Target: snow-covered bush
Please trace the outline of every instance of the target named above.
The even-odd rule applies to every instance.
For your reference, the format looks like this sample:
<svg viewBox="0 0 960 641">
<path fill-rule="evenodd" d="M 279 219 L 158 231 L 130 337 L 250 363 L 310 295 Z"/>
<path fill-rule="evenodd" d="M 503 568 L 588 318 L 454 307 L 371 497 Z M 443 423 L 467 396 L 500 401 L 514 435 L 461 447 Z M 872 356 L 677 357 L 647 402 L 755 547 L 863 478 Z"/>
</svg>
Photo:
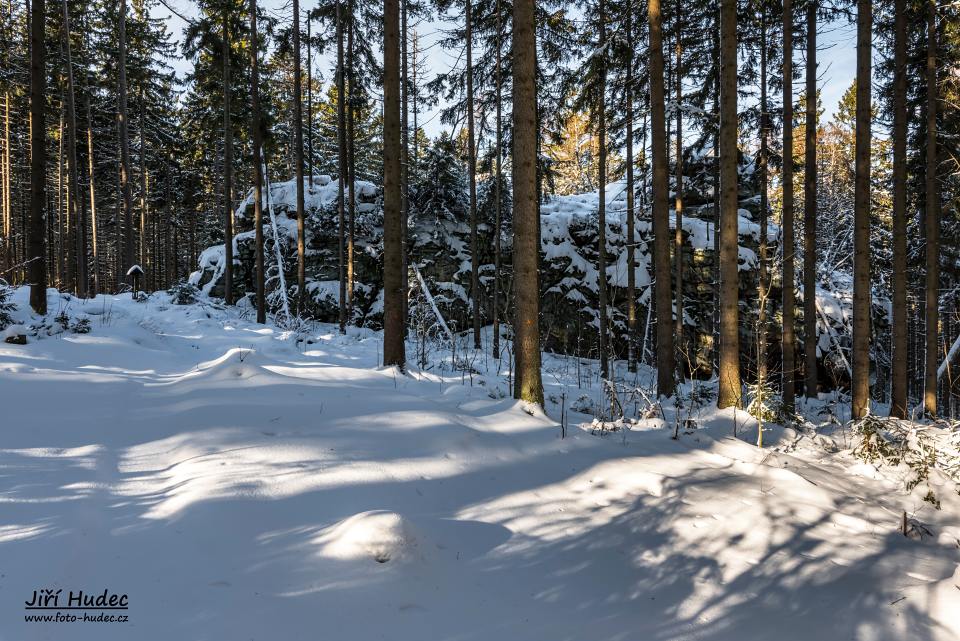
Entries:
<svg viewBox="0 0 960 641">
<path fill-rule="evenodd" d="M 904 480 L 906 491 L 911 492 L 923 483 L 927 485 L 923 499 L 939 509 L 940 502 L 929 482 L 932 470 L 937 470 L 955 483 L 957 491 L 960 492 L 960 430 L 955 426 L 946 428 L 938 425 L 928 425 L 891 418 L 869 416 L 854 423 L 853 428 L 858 437 L 858 442 L 852 452 L 859 458 L 874 465 L 905 466 L 908 472 Z"/>
<path fill-rule="evenodd" d="M 168 291 L 171 297 L 171 301 L 177 305 L 188 305 L 196 303 L 201 293 L 197 286 L 187 281 L 180 281 L 172 286 Z"/>
<path fill-rule="evenodd" d="M 0 330 L 4 329 L 12 323 L 13 319 L 11 313 L 16 309 L 16 305 L 10 300 L 12 296 L 13 290 L 4 279 L 0 279 Z"/>
</svg>

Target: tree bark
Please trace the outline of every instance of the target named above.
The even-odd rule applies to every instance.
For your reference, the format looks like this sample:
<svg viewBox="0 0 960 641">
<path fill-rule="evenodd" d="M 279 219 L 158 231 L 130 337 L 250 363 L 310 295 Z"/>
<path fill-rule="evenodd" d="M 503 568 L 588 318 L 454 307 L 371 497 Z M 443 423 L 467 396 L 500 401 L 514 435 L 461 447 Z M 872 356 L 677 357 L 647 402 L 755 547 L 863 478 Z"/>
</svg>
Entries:
<svg viewBox="0 0 960 641">
<path fill-rule="evenodd" d="M 637 311 L 636 306 L 636 265 L 635 242 L 635 179 L 634 175 L 633 126 L 634 113 L 633 102 L 633 46 L 627 48 L 627 58 L 625 65 L 624 95 L 626 119 L 626 177 L 627 205 L 626 217 L 627 287 L 627 327 L 628 371 L 633 372 L 637 371 L 636 332 Z M 625 17 L 626 23 L 626 42 L 633 42 L 632 7 L 629 7 Z"/>
<path fill-rule="evenodd" d="M 408 4 L 407 0 L 400 0 L 400 53 L 401 57 L 400 62 L 401 83 L 400 88 L 401 114 L 401 167 L 400 171 L 401 191 L 401 277 L 403 296 L 403 319 L 408 318 L 408 305 L 407 294 L 409 290 L 409 261 L 407 241 L 409 214 L 409 203 L 410 157 L 408 148 L 409 142 L 408 122 L 409 98 L 407 48 L 407 26 Z M 416 110 L 414 116 L 414 146 L 416 143 Z M 416 65 L 414 61 L 413 71 L 415 84 Z M 404 337 L 408 328 L 404 325 Z"/>
<path fill-rule="evenodd" d="M 782 75 L 783 99 L 783 171 L 781 229 L 783 258 L 782 265 L 782 326 L 781 343 L 782 363 L 781 394 L 785 410 L 789 414 L 794 411 L 796 391 L 795 383 L 795 261 L 793 165 L 793 34 L 794 24 L 792 0 L 783 0 L 783 71 Z"/>
<path fill-rule="evenodd" d="M 75 88 L 70 37 L 70 17 L 66 0 L 62 0 L 62 34 L 66 68 L 67 85 L 65 94 L 67 121 L 67 144 L 68 178 L 69 182 L 68 205 L 70 212 L 67 233 L 67 241 L 72 259 L 68 265 L 67 289 L 81 296 L 85 296 L 87 292 L 86 279 L 86 250 L 83 232 L 86 224 L 81 215 L 81 200 L 79 184 L 79 169 L 77 165 L 77 144 L 78 140 L 75 98 Z"/>
<path fill-rule="evenodd" d="M 664 61 L 662 39 L 662 20 L 660 0 L 648 0 L 649 41 L 651 137 L 653 171 L 652 184 L 652 210 L 654 241 L 654 268 L 657 323 L 657 396 L 669 397 L 674 393 L 675 355 L 672 315 L 671 277 L 668 202 L 668 166 L 666 132 L 664 74 Z"/>
<path fill-rule="evenodd" d="M 807 29 L 806 52 L 806 113 L 804 187 L 804 252 L 803 271 L 804 293 L 803 299 L 804 321 L 804 393 L 807 398 L 816 398 L 818 393 L 816 284 L 817 166 L 817 107 L 818 101 L 816 81 L 817 71 L 816 35 L 817 23 L 816 13 L 817 7 L 816 0 L 808 0 L 806 12 Z"/>
<path fill-rule="evenodd" d="M 494 236 L 494 273 L 492 299 L 492 355 L 499 360 L 500 354 L 500 333 L 499 298 L 501 271 L 502 197 L 502 168 L 501 164 L 502 148 L 502 73 L 501 69 L 502 61 L 502 43 L 503 39 L 501 7 L 500 0 L 495 3 L 496 19 L 495 96 L 495 164 L 494 168 L 495 176 L 495 213 Z"/>
<path fill-rule="evenodd" d="M 307 162 L 308 166 L 309 184 L 311 191 L 313 187 L 313 117 L 312 90 L 312 40 L 311 35 L 312 19 L 308 9 L 307 16 L 307 135 L 308 157 Z"/>
<path fill-rule="evenodd" d="M 250 0 L 250 53 L 251 75 L 251 125 L 252 133 L 254 176 L 254 213 L 256 268 L 256 294 L 257 322 L 264 325 L 266 321 L 264 246 L 263 221 L 263 165 L 261 164 L 262 130 L 259 94 L 259 76 L 257 18 L 257 0 Z"/>
<path fill-rule="evenodd" d="M 767 248 L 768 240 L 768 150 L 769 121 L 767 98 L 767 40 L 766 5 L 761 6 L 760 39 L 760 147 L 758 161 L 758 171 L 760 175 L 760 216 L 758 302 L 757 335 L 757 382 L 761 389 L 766 385 L 768 377 L 767 366 L 767 299 L 769 291 L 769 280 Z"/>
<path fill-rule="evenodd" d="M 384 109 L 383 122 L 384 166 L 384 349 L 383 353 L 384 365 L 405 369 L 404 322 L 404 293 L 401 275 L 402 261 L 401 168 L 400 75 L 400 13 L 398 0 L 384 0 L 384 55 L 383 78 Z"/>
<path fill-rule="evenodd" d="M 129 137 L 127 82 L 126 71 L 126 16 L 127 0 L 120 0 L 119 41 L 119 51 L 118 70 L 119 74 L 118 111 L 120 146 L 120 182 L 123 212 L 123 243 L 118 280 L 122 280 L 125 276 L 125 271 L 131 267 L 135 259 L 133 235 L 133 209 L 130 179 L 131 171 Z"/>
<path fill-rule="evenodd" d="M 302 112 L 302 98 L 300 36 L 300 9 L 299 0 L 293 0 L 293 18 L 294 96 L 294 153 L 295 173 L 297 184 L 296 193 L 298 276 L 298 299 L 297 308 L 298 314 L 304 314 L 306 299 L 305 232 L 305 217 L 304 192 Z"/>
<path fill-rule="evenodd" d="M 140 185 L 141 189 L 139 242 L 140 256 L 140 263 L 143 270 L 143 288 L 152 290 L 154 281 L 154 270 L 150 262 L 147 234 L 149 230 L 149 179 L 146 156 L 145 129 L 146 125 L 145 104 L 143 89 L 141 88 L 139 96 L 140 100 L 139 111 L 139 133 L 140 143 L 139 147 L 140 157 Z"/>
<path fill-rule="evenodd" d="M 513 104 L 514 136 L 512 172 L 514 193 L 513 216 L 514 295 L 516 312 L 515 349 L 517 365 L 515 389 L 515 398 L 543 406 L 544 399 L 540 368 L 538 261 L 539 249 L 537 187 L 537 155 L 538 123 L 537 122 L 535 0 L 513 0 Z"/>
<path fill-rule="evenodd" d="M 347 319 L 346 313 L 347 277 L 345 261 L 346 257 L 345 186 L 347 175 L 346 140 L 344 50 L 344 19 L 342 7 L 342 0 L 336 0 L 337 72 L 336 70 L 337 95 L 338 179 L 338 225 L 339 237 L 338 250 L 339 282 L 339 332 L 345 335 Z"/>
<path fill-rule="evenodd" d="M 738 166 L 737 132 L 738 126 L 737 99 L 737 30 L 736 0 L 721 0 L 721 61 L 720 150 L 720 226 L 719 233 L 720 255 L 720 339 L 718 408 L 742 406 L 739 366 L 738 253 Z"/>
<path fill-rule="evenodd" d="M 925 214 L 924 218 L 926 243 L 925 258 L 926 267 L 925 286 L 925 337 L 924 411 L 928 417 L 937 416 L 937 379 L 939 322 L 938 313 L 939 291 L 939 253 L 940 197 L 937 175 L 937 122 L 938 98 L 937 75 L 937 9 L 936 0 L 927 0 L 926 100 L 927 104 L 925 188 Z"/>
<path fill-rule="evenodd" d="M 471 289 L 473 340 L 475 349 L 481 349 L 480 289 L 479 284 L 479 247 L 477 229 L 476 172 L 475 126 L 474 101 L 474 85 L 472 51 L 472 21 L 471 10 L 472 0 L 465 0 L 466 83 L 466 108 L 468 140 L 468 170 L 471 264 Z"/>
<path fill-rule="evenodd" d="M 676 134 L 675 221 L 674 248 L 675 294 L 675 340 L 681 353 L 686 353 L 686 345 L 684 340 L 683 305 L 683 230 L 682 226 L 683 214 L 683 116 L 681 107 L 682 97 L 682 12 L 680 0 L 676 1 L 676 39 L 675 48 Z M 678 379 L 683 379 L 683 363 L 678 361 Z"/>
<path fill-rule="evenodd" d="M 356 197 L 355 193 L 356 181 L 355 124 L 355 107 L 354 38 L 355 20 L 351 19 L 348 28 L 347 59 L 348 87 L 346 99 L 348 175 L 349 195 L 347 206 L 347 310 L 348 318 L 353 318 L 355 269 L 355 229 Z M 353 16 L 353 1 L 349 0 L 350 16 Z"/>
<path fill-rule="evenodd" d="M 27 232 L 27 275 L 30 285 L 30 305 L 37 314 L 46 315 L 47 307 L 46 293 L 47 275 L 45 255 L 46 157 L 45 111 L 46 71 L 45 23 L 45 0 L 32 0 L 31 32 L 30 95 L 30 144 L 31 154 L 30 217 Z"/>
<path fill-rule="evenodd" d="M 234 301 L 233 290 L 233 208 L 232 185 L 233 163 L 233 139 L 231 95 L 231 42 L 228 11 L 224 8 L 222 19 L 223 41 L 223 51 L 224 137 L 224 196 L 225 266 L 224 272 L 225 292 L 224 297 L 226 305 L 232 305 Z"/>
<path fill-rule="evenodd" d="M 890 416 L 898 418 L 907 418 L 907 365 L 908 361 L 907 338 L 907 222 L 906 199 L 907 160 L 906 61 L 907 33 L 906 0 L 895 0 L 894 69 L 893 124 L 892 138 L 893 148 L 893 200 L 892 222 L 893 226 L 892 307 L 891 399 Z"/>
<path fill-rule="evenodd" d="M 853 334 L 852 356 L 851 415 L 854 420 L 868 415 L 870 408 L 869 378 L 870 372 L 870 315 L 871 305 L 870 272 L 870 204 L 871 137 L 872 102 L 871 98 L 872 52 L 872 0 L 857 0 L 857 52 L 855 168 Z"/>
<path fill-rule="evenodd" d="M 599 24 L 600 87 L 598 94 L 597 115 L 599 152 L 598 157 L 598 272 L 599 326 L 600 375 L 605 379 L 610 377 L 608 347 L 607 292 L 606 261 L 606 185 L 607 178 L 606 101 L 607 53 L 606 48 L 606 9 L 604 0 L 599 0 L 598 6 Z"/>
</svg>

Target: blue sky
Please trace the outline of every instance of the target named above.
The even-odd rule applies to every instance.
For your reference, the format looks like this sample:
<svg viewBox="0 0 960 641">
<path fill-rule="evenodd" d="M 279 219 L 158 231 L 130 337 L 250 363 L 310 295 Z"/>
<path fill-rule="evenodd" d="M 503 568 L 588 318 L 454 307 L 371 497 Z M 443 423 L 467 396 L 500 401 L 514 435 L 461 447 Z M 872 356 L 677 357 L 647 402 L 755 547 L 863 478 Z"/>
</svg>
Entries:
<svg viewBox="0 0 960 641">
<path fill-rule="evenodd" d="M 844 22 L 822 26 L 818 35 L 819 83 L 826 119 L 834 114 L 838 101 L 854 79 L 856 66 L 855 53 L 855 26 Z M 447 69 L 456 61 L 456 54 L 444 51 L 435 44 L 440 35 L 441 23 L 426 23 L 418 26 L 425 49 L 428 68 L 431 75 Z M 186 23 L 161 4 L 154 11 L 155 17 L 169 19 L 168 26 L 178 43 Z M 262 6 L 279 18 L 290 17 L 292 3 L 288 0 L 260 0 Z M 435 110 L 425 114 L 421 113 L 420 121 L 429 136 L 435 136 L 443 129 Z M 195 17 L 198 13 L 196 4 L 190 0 L 165 0 L 176 12 L 186 17 Z M 324 78 L 330 78 L 331 60 L 318 56 L 314 58 L 314 67 L 322 73 Z M 182 76 L 191 68 L 190 61 L 181 57 L 168 61 Z M 804 51 L 802 47 L 795 52 L 794 64 L 799 66 L 805 63 Z M 798 93 L 803 87 L 803 81 L 795 82 L 794 88 Z M 307 0 L 301 0 L 303 11 L 311 4 Z"/>
</svg>

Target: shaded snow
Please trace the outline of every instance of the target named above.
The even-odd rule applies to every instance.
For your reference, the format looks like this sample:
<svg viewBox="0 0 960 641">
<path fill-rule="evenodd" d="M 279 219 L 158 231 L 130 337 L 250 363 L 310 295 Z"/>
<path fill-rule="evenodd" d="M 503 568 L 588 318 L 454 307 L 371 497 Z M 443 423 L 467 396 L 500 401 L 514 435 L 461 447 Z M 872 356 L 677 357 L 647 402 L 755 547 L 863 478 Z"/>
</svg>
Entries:
<svg viewBox="0 0 960 641">
<path fill-rule="evenodd" d="M 128 295 L 80 301 L 49 292 L 49 309 L 93 318 L 91 334 L 62 333 L 55 322 L 24 346 L 0 344 L 0 401 L 4 409 L 0 529 L 0 639 L 388 639 L 528 640 L 825 639 L 949 641 L 959 637 L 960 497 L 944 491 L 940 511 L 904 492 L 900 480 L 866 468 L 843 448 L 843 433 L 821 440 L 769 426 L 763 451 L 753 446 L 758 424 L 742 412 L 704 407 L 692 414 L 700 428 L 672 440 L 675 409 L 603 438 L 591 432 L 592 417 L 570 409 L 604 402 L 598 385 L 589 382 L 590 361 L 544 355 L 547 413 L 530 411 L 508 397 L 507 364 L 464 350 L 456 358 L 473 359 L 474 375 L 451 369 L 449 352 L 434 352 L 429 372 L 378 368 L 382 339 L 376 332 L 319 325 L 301 337 L 271 325 L 257 326 L 244 311 L 203 304 L 175 307 L 164 293 L 135 304 Z M 131 623 L 84 628 L 23 623 L 21 601 L 41 586 L 129 593 Z M 933 529 L 933 539 L 913 541 L 897 533 L 903 509 Z M 40 321 L 25 311 L 28 290 L 19 289 L 14 322 L 30 326 Z M 561 402 L 568 413 L 567 439 L 558 438 Z M 652 373 L 644 367 L 637 382 L 649 386 Z"/>
</svg>

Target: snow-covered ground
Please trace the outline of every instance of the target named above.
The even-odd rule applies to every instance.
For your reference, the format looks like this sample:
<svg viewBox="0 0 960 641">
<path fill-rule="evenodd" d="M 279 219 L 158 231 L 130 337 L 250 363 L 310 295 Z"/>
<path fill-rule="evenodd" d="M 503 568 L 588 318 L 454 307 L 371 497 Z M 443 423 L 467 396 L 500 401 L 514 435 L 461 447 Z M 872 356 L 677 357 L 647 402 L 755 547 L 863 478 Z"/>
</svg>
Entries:
<svg viewBox="0 0 960 641">
<path fill-rule="evenodd" d="M 276 640 L 319 639 L 602 641 L 702 639 L 761 640 L 960 639 L 960 496 L 943 487 L 940 511 L 905 490 L 897 478 L 851 457 L 842 432 L 814 438 L 776 427 L 765 434 L 765 449 L 754 447 L 757 425 L 743 413 L 717 412 L 707 403 L 693 415 L 698 425 L 672 440 L 674 410 L 602 436 L 575 410 L 603 400 L 584 360 L 546 357 L 547 416 L 509 399 L 507 375 L 487 356 L 431 350 L 428 372 L 412 366 L 409 376 L 378 367 L 382 339 L 375 332 L 317 326 L 299 334 L 253 323 L 251 314 L 204 305 L 173 306 L 165 293 L 135 304 L 128 295 L 73 301 L 50 291 L 50 313 L 90 319 L 90 333 L 61 332 L 57 323 L 24 346 L 0 344 L 0 639 Z M 72 591 L 128 594 L 127 623 L 25 623 L 24 603 L 41 589 Z M 898 533 L 904 509 L 933 533 L 919 541 Z M 16 319 L 30 325 L 25 290 L 18 290 Z M 561 406 L 565 412 L 566 437 L 561 439 Z"/>
</svg>

